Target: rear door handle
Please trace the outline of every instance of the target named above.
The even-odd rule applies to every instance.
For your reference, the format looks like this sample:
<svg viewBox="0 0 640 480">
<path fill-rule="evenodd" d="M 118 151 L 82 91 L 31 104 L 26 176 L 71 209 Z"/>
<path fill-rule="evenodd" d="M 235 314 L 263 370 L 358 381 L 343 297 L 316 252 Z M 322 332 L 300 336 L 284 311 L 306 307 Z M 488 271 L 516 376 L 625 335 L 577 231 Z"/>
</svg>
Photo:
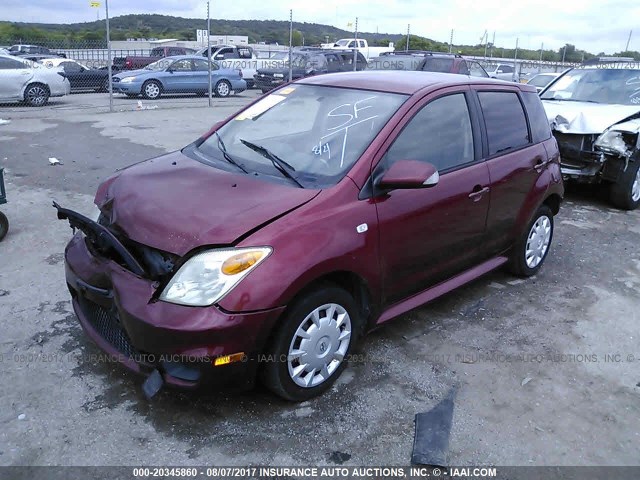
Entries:
<svg viewBox="0 0 640 480">
<path fill-rule="evenodd" d="M 539 172 L 547 166 L 547 165 L 552 162 L 549 160 L 545 160 L 547 161 L 539 161 L 534 165 L 534 169 Z"/>
<path fill-rule="evenodd" d="M 484 188 L 479 185 L 476 185 L 473 190 L 468 196 L 471 199 L 475 201 L 479 201 L 482 196 L 490 191 L 490 187 L 484 187 Z"/>
</svg>

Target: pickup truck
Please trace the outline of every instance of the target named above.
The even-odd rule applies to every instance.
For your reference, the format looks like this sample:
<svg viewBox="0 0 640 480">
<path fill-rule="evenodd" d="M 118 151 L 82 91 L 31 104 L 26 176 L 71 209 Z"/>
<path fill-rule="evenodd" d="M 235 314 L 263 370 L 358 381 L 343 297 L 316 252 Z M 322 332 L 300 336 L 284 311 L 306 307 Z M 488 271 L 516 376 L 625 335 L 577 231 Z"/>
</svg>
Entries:
<svg viewBox="0 0 640 480">
<path fill-rule="evenodd" d="M 151 51 L 149 56 L 137 56 L 115 57 L 112 66 L 113 70 L 131 70 L 140 69 L 160 59 L 160 58 L 178 55 L 186 55 L 195 53 L 194 49 L 179 47 L 154 47 Z"/>
<path fill-rule="evenodd" d="M 211 58 L 223 68 L 226 69 L 241 70 L 242 76 L 247 83 L 247 88 L 252 88 L 254 85 L 254 77 L 258 70 L 265 69 L 273 69 L 282 68 L 288 65 L 288 51 L 278 52 L 268 58 L 257 58 L 255 52 L 251 47 L 230 45 L 216 45 L 211 47 Z M 196 53 L 206 57 L 208 53 L 206 47 Z"/>
<path fill-rule="evenodd" d="M 370 47 L 366 39 L 345 38 L 347 39 L 340 39 L 333 44 L 322 44 L 323 48 L 340 50 L 356 48 L 367 60 L 374 57 L 377 57 L 385 53 L 394 51 L 393 43 L 389 43 L 389 47 Z"/>
</svg>

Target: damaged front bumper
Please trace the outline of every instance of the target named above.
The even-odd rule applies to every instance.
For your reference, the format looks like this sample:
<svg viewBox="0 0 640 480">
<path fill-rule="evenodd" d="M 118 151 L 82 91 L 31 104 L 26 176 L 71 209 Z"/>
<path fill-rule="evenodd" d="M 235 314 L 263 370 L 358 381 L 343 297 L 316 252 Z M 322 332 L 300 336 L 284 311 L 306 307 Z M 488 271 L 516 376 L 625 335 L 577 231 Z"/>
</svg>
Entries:
<svg viewBox="0 0 640 480">
<path fill-rule="evenodd" d="M 637 133 L 624 132 L 608 128 L 602 135 L 588 134 L 571 134 L 554 131 L 554 135 L 557 141 L 561 155 L 561 170 L 564 180 L 571 179 L 588 182 L 601 181 L 616 182 L 622 173 L 627 169 L 629 162 L 634 160 L 638 155 L 638 137 Z"/>
<path fill-rule="evenodd" d="M 136 258 L 107 228 L 80 215 L 57 206 L 59 218 L 69 219 L 71 226 L 82 230 L 75 233 L 65 250 L 65 274 L 74 309 L 84 331 L 113 360 L 118 361 L 131 371 L 146 376 L 161 374 L 163 383 L 181 388 L 193 388 L 208 384 L 248 387 L 252 385 L 257 371 L 257 355 L 263 347 L 269 332 L 284 308 L 242 313 L 227 312 L 215 305 L 207 307 L 192 307 L 163 302 L 156 299 L 159 282 L 148 277 L 143 261 Z M 244 353 L 242 360 L 231 363 L 215 361 L 240 352 Z"/>
</svg>

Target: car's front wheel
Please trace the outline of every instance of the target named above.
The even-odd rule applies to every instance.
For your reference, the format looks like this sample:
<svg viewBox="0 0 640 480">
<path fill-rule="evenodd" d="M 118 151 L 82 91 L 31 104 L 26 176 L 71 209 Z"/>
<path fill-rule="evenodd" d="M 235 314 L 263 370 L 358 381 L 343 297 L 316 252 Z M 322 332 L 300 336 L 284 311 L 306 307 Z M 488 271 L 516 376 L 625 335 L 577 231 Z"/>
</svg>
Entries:
<svg viewBox="0 0 640 480">
<path fill-rule="evenodd" d="M 348 356 L 358 336 L 360 325 L 359 313 L 355 301 L 349 293 L 339 287 L 327 285 L 302 296 L 289 308 L 266 356 L 267 362 L 263 365 L 262 378 L 267 387 L 282 398 L 293 401 L 303 401 L 319 395 L 328 389 L 339 376 L 346 366 Z"/>
<path fill-rule="evenodd" d="M 24 98 L 25 101 L 28 105 L 36 107 L 37 106 L 43 106 L 47 104 L 50 95 L 48 87 L 45 84 L 35 83 L 30 85 L 25 89 Z"/>
<path fill-rule="evenodd" d="M 9 229 L 9 222 L 7 217 L 1 212 L 0 213 L 0 241 L 4 239 L 4 238 L 7 234 Z"/>
<path fill-rule="evenodd" d="M 143 97 L 150 100 L 154 100 L 160 97 L 162 90 L 160 83 L 154 80 L 152 80 L 144 83 L 142 87 L 142 93 Z"/>
<path fill-rule="evenodd" d="M 611 185 L 610 196 L 611 203 L 618 208 L 626 210 L 636 210 L 640 205 L 640 159 L 636 159 L 636 161 L 630 162 L 625 170 L 621 175 L 617 182 Z"/>
<path fill-rule="evenodd" d="M 512 251 L 509 266 L 511 272 L 517 275 L 526 277 L 534 275 L 541 267 L 549 251 L 553 235 L 554 224 L 552 210 L 546 205 L 542 205 L 538 210 L 529 224 L 525 232 L 517 242 Z"/>
</svg>

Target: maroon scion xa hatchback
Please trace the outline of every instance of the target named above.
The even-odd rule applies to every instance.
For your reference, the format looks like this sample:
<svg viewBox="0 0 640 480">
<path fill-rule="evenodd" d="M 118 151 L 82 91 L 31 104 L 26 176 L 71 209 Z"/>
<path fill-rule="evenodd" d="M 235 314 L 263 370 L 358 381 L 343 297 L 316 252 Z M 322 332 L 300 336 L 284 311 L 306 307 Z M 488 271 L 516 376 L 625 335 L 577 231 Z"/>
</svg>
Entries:
<svg viewBox="0 0 640 480">
<path fill-rule="evenodd" d="M 303 400 L 324 392 L 339 376 L 357 339 L 370 329 L 505 264 L 519 276 L 536 274 L 549 252 L 554 220 L 563 196 L 558 149 L 534 86 L 457 75 L 419 72 L 367 71 L 311 77 L 280 87 L 219 124 L 183 150 L 137 164 L 116 173 L 99 187 L 94 201 L 102 213 L 96 221 L 55 204 L 59 218 L 68 220 L 77 231 L 65 249 L 66 279 L 77 315 L 87 335 L 130 369 L 148 377 L 143 386 L 150 396 L 164 384 L 187 387 L 245 379 L 250 385 L 257 376 L 275 393 L 289 400 Z"/>
</svg>

